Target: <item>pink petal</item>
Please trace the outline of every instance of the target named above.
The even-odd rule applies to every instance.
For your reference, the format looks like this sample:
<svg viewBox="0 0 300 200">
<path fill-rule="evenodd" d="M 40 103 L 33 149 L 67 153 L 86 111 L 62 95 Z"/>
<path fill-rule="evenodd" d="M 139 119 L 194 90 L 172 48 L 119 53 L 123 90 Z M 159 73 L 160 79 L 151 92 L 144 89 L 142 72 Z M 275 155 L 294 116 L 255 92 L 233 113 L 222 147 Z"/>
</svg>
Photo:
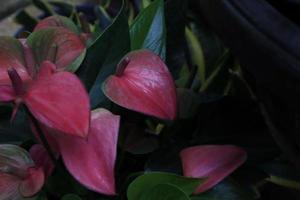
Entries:
<svg viewBox="0 0 300 200">
<path fill-rule="evenodd" d="M 38 65 L 47 60 L 52 62 L 56 65 L 58 70 L 63 70 L 67 69 L 72 68 L 71 70 L 74 70 L 80 66 L 77 62 L 75 69 L 73 69 L 72 65 L 85 51 L 85 44 L 77 34 L 65 28 L 61 27 L 53 27 L 51 28 L 43 29 L 32 33 L 27 40 L 27 44 L 32 50 L 36 61 Z"/>
<path fill-rule="evenodd" d="M 196 189 L 195 194 L 203 192 L 211 188 L 221 181 L 231 173 L 245 162 L 247 156 L 245 151 L 238 147 L 230 145 L 204 145 L 200 146 L 196 146 L 185 149 L 181 151 L 180 156 L 182 161 L 183 169 L 184 176 L 198 178 L 202 178 L 207 177 L 208 179 L 201 185 Z"/>
<path fill-rule="evenodd" d="M 70 173 L 82 184 L 91 190 L 108 195 L 114 195 L 115 193 L 114 167 L 116 158 L 117 138 L 118 134 L 120 117 L 112 114 L 108 111 L 104 109 L 98 109 L 92 112 L 90 131 L 87 140 L 79 138 L 62 135 L 57 137 L 60 147 L 61 154 L 65 164 Z"/>
<path fill-rule="evenodd" d="M 76 75 L 68 72 L 58 72 L 46 77 L 42 75 L 35 81 L 31 84 L 26 94 L 22 99 L 36 119 L 49 128 L 68 134 L 82 137 L 86 137 L 88 133 L 90 116 L 90 108 L 88 95 L 84 87 Z M 48 62 L 44 62 L 41 68 L 49 68 L 49 65 L 54 65 Z M 45 70 L 41 69 L 43 75 Z"/>
<path fill-rule="evenodd" d="M 20 197 L 18 190 L 19 185 L 21 181 L 18 177 L 7 174 L 0 171 L 0 199 L 3 200 L 18 200 Z"/>
<path fill-rule="evenodd" d="M 13 101 L 16 97 L 15 93 L 12 87 L 11 86 L 1 85 L 0 86 L 0 102 L 6 102 Z"/>
<path fill-rule="evenodd" d="M 50 157 L 48 154 L 47 150 L 41 145 L 40 144 L 36 144 L 31 147 L 29 152 L 32 158 L 35 163 L 35 166 L 39 168 L 40 167 L 44 170 L 45 176 L 45 177 L 49 177 L 52 173 L 55 167 L 55 166 Z"/>
<path fill-rule="evenodd" d="M 28 174 L 27 178 L 20 183 L 19 190 L 20 194 L 24 197 L 31 197 L 41 190 L 41 189 L 44 184 L 45 176 L 44 178 L 44 173 L 42 168 L 38 168 L 32 167 L 27 169 Z"/>
<path fill-rule="evenodd" d="M 103 86 L 103 90 L 106 96 L 114 102 L 119 105 L 132 110 L 140 112 L 163 119 L 171 120 L 175 119 L 177 110 L 175 85 L 171 75 L 163 61 L 155 54 L 147 50 L 142 50 L 129 53 L 120 63 L 117 70 L 117 74 L 109 77 L 105 82 Z"/>
<path fill-rule="evenodd" d="M 78 33 L 78 29 L 74 23 L 69 18 L 62 16 L 56 15 L 54 16 L 50 16 L 38 22 L 38 23 L 34 29 L 34 31 L 36 31 L 47 28 L 52 27 L 61 27 L 66 28 L 73 32 Z"/>
<path fill-rule="evenodd" d="M 23 80 L 26 80 L 30 78 L 28 73 L 25 67 L 26 65 L 25 59 L 24 56 L 22 44 L 16 39 L 11 37 L 0 36 L 0 85 L 10 85 L 11 83 L 9 77 L 7 73 L 7 69 L 11 67 L 15 68 Z"/>
</svg>

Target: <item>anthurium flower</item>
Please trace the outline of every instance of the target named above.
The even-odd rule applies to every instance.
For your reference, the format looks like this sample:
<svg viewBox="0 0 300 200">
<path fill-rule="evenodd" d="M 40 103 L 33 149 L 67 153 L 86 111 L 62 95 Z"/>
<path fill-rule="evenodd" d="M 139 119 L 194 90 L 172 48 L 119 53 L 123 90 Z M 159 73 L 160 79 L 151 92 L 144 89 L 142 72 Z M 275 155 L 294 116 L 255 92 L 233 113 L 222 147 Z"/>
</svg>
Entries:
<svg viewBox="0 0 300 200">
<path fill-rule="evenodd" d="M 33 32 L 27 39 L 22 39 L 18 40 L 12 37 L 0 36 L 0 85 L 9 85 L 10 83 L 7 73 L 7 68 L 12 67 L 16 70 L 23 80 L 34 78 L 38 72 L 43 61 L 50 61 L 56 64 L 58 71 L 66 70 L 75 72 L 83 60 L 86 49 L 85 44 L 77 34 L 66 28 L 62 27 L 51 27 Z"/>
<path fill-rule="evenodd" d="M 198 178 L 202 178 L 206 177 L 208 179 L 203 183 L 196 189 L 195 194 L 203 192 L 211 188 L 217 184 L 245 162 L 247 156 L 245 151 L 238 147 L 231 145 L 204 145 L 200 146 L 196 146 L 187 148 L 181 151 L 180 155 L 182 162 L 184 176 Z"/>
<path fill-rule="evenodd" d="M 65 165 L 68 170 L 74 177 L 77 181 L 91 190 L 108 195 L 112 195 L 116 194 L 115 188 L 114 169 L 116 157 L 118 132 L 120 117 L 104 109 L 99 109 L 92 111 L 90 128 L 88 136 L 85 140 L 81 138 L 58 133 L 43 126 L 43 130 L 47 138 L 51 137 L 56 140 L 59 150 Z M 55 143 L 51 148 L 57 146 Z"/>
<path fill-rule="evenodd" d="M 78 35 L 71 31 L 65 28 L 61 27 L 51 27 L 43 29 L 34 32 L 30 34 L 26 41 L 26 44 L 32 53 L 33 59 L 35 62 L 35 72 L 37 72 L 41 63 L 47 60 L 53 62 L 57 66 L 57 70 L 60 71 L 64 70 L 73 71 L 73 72 L 77 70 L 84 58 L 86 50 L 85 44 Z"/>
<path fill-rule="evenodd" d="M 11 37 L 1 36 L 0 37 L 0 85 L 10 85 L 9 75 L 8 77 L 7 70 L 8 68 L 13 66 L 23 80 L 26 80 L 30 78 L 30 77 L 27 70 L 25 56 L 24 56 L 22 44 L 16 39 Z"/>
<path fill-rule="evenodd" d="M 177 110 L 176 97 L 176 91 L 174 82 L 168 69 L 160 57 L 148 50 L 137 50 L 139 51 L 134 51 L 126 55 L 119 63 L 115 75 L 110 76 L 103 84 L 103 91 L 108 98 L 115 103 L 126 108 L 159 118 L 169 120 L 175 120 Z"/>
<path fill-rule="evenodd" d="M 30 197 L 36 194 L 42 187 L 44 183 L 44 173 L 42 168 L 35 165 L 28 152 L 18 146 L 6 144 L 1 144 L 0 147 L 0 200 L 16 200 L 23 199 L 23 197 Z"/>
<path fill-rule="evenodd" d="M 89 134 L 87 140 L 82 140 L 84 139 L 61 135 L 58 140 L 60 151 L 65 164 L 71 174 L 81 183 L 90 189 L 98 192 L 110 195 L 115 195 L 114 167 L 116 158 L 117 142 L 120 117 L 115 115 L 104 109 L 98 109 L 93 111 L 91 117 L 91 124 Z"/>
<path fill-rule="evenodd" d="M 64 133 L 83 137 L 87 136 L 89 127 L 90 111 L 89 100 L 87 92 L 77 76 L 69 72 L 59 72 L 55 73 L 56 66 L 52 63 L 46 60 L 41 66 L 41 68 L 36 78 L 28 82 L 24 83 L 23 81 L 14 68 L 10 68 L 8 72 L 12 83 L 12 87 L 0 87 L 1 92 L 7 92 L 3 95 L 6 99 L 0 99 L 2 101 L 9 99 L 14 100 L 17 109 L 19 104 L 24 103 L 36 119 L 46 126 Z"/>
<path fill-rule="evenodd" d="M 76 25 L 68 18 L 64 16 L 56 15 L 52 15 L 39 21 L 37 25 L 35 26 L 34 31 L 37 31 L 42 29 L 46 29 L 50 27 L 63 27 L 70 30 L 71 31 L 77 34 L 80 34 L 80 32 Z"/>
</svg>

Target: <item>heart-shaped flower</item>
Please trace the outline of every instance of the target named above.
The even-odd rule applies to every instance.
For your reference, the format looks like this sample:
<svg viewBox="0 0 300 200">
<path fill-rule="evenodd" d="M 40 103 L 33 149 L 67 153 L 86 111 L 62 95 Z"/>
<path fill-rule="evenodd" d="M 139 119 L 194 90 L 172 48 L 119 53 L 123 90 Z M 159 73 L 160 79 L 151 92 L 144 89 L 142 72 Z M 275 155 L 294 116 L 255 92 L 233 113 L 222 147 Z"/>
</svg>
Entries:
<svg viewBox="0 0 300 200">
<path fill-rule="evenodd" d="M 103 91 L 106 96 L 115 103 L 126 108 L 159 118 L 169 120 L 174 120 L 177 112 L 176 93 L 175 85 L 171 75 L 166 66 L 159 56 L 148 50 L 137 50 L 139 51 L 134 51 L 126 55 L 120 62 L 117 68 L 116 74 L 109 77 L 103 84 Z"/>
<path fill-rule="evenodd" d="M 76 75 L 69 72 L 55 72 L 56 66 L 50 62 L 46 61 L 42 63 L 41 68 L 36 78 L 27 82 L 23 82 L 17 71 L 13 67 L 9 71 L 9 75 L 13 86 L 0 86 L 0 93 L 2 93 L 0 101 L 6 101 L 4 100 L 14 101 L 16 110 L 21 103 L 25 104 L 36 119 L 49 128 L 68 134 L 83 137 L 87 137 L 89 126 L 90 114 L 89 97 L 84 87 Z"/>
<path fill-rule="evenodd" d="M 46 127 L 42 127 L 44 133 L 47 138 L 51 140 L 51 147 L 62 156 L 65 165 L 68 170 L 74 177 L 79 182 L 91 190 L 108 195 L 116 195 L 115 186 L 114 168 L 116 159 L 117 145 L 120 117 L 111 113 L 107 110 L 103 109 L 98 109 L 93 111 L 92 110 L 90 128 L 88 138 L 84 139 L 77 137 L 72 137 L 68 135 L 61 134 L 58 132 L 50 130 Z M 58 150 L 54 149 L 58 147 Z"/>
<path fill-rule="evenodd" d="M 204 145 L 200 146 L 196 146 L 187 148 L 181 151 L 180 155 L 182 162 L 184 176 L 198 178 L 207 178 L 207 180 L 203 183 L 196 189 L 195 194 L 198 194 L 208 190 L 217 184 L 230 174 L 236 169 L 244 163 L 247 157 L 246 152 L 242 149 L 238 147 L 231 145 Z"/>
<path fill-rule="evenodd" d="M 82 38 L 76 31 L 76 27 L 74 23 L 67 19 L 59 17 L 51 17 L 40 21 L 33 33 L 31 33 L 27 39 L 22 39 L 18 40 L 12 37 L 0 36 L 0 85 L 9 85 L 10 83 L 9 78 L 6 72 L 8 68 L 12 67 L 16 70 L 23 80 L 25 80 L 36 77 L 41 65 L 44 61 L 52 61 L 57 67 L 58 71 L 66 70 L 75 72 L 80 65 L 85 55 L 86 49 L 85 41 Z M 57 22 L 59 20 L 63 21 L 65 25 L 60 25 L 54 26 L 48 21 Z M 53 18 L 58 20 L 50 20 Z"/>
<path fill-rule="evenodd" d="M 45 177 L 42 167 L 35 165 L 28 152 L 18 146 L 6 144 L 1 144 L 0 147 L 0 200 L 17 200 L 23 197 L 30 197 L 36 194 L 43 186 Z"/>
</svg>

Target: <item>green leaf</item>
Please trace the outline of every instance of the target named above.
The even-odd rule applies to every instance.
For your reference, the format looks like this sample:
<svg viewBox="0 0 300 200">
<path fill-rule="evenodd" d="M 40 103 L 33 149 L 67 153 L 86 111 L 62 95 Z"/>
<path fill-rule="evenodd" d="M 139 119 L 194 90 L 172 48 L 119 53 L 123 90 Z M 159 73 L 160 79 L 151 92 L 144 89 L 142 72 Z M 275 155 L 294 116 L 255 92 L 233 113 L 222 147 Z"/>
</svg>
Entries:
<svg viewBox="0 0 300 200">
<path fill-rule="evenodd" d="M 67 17 L 71 17 L 76 11 L 74 6 L 71 4 L 65 2 L 59 1 L 49 1 L 50 4 L 54 6 L 59 7 L 59 9 L 61 9 L 63 13 L 65 13 Z"/>
<path fill-rule="evenodd" d="M 186 195 L 188 194 L 185 193 L 179 188 L 174 185 L 170 184 L 158 184 L 152 188 L 144 194 L 142 196 L 140 200 L 187 200 L 191 199 Z"/>
<path fill-rule="evenodd" d="M 37 23 L 37 19 L 36 19 L 29 14 L 29 13 L 24 10 L 20 10 L 22 11 L 19 11 L 16 15 L 14 20 L 18 23 L 26 27 L 30 30 L 33 30 Z"/>
<path fill-rule="evenodd" d="M 187 7 L 187 0 L 167 0 L 165 4 L 166 31 L 166 61 L 167 65 L 171 72 L 174 78 L 178 79 L 180 70 L 183 66 L 186 60 L 185 55 L 186 40 L 185 39 L 185 27 Z"/>
<path fill-rule="evenodd" d="M 61 200 L 80 200 L 82 199 L 78 196 L 74 194 L 66 194 L 68 195 L 64 195 Z"/>
<path fill-rule="evenodd" d="M 86 57 L 83 64 L 83 67 L 79 73 L 79 75 L 85 84 L 89 92 L 91 100 L 91 104 L 92 108 L 96 107 L 100 104 L 108 101 L 101 89 L 103 83 L 107 77 L 115 72 L 117 64 L 121 60 L 124 55 L 130 51 L 130 45 L 129 30 L 127 20 L 123 6 L 118 15 L 114 20 L 110 26 L 97 38 L 92 45 L 88 48 Z"/>
<path fill-rule="evenodd" d="M 298 170 L 294 167 L 290 165 L 285 163 L 274 162 L 272 163 L 268 163 L 261 166 L 261 168 L 271 177 L 267 178 L 268 181 L 278 185 L 290 188 L 296 189 L 300 189 L 300 171 Z"/>
<path fill-rule="evenodd" d="M 203 82 L 204 84 L 206 75 L 205 64 L 204 54 L 203 51 L 202 46 L 196 35 L 188 28 L 185 29 L 186 38 L 188 42 L 190 49 L 193 64 L 197 65 L 198 69 L 198 75 L 202 84 Z"/>
<path fill-rule="evenodd" d="M 192 90 L 181 88 L 177 88 L 177 94 L 178 104 L 179 110 L 178 108 L 179 113 L 178 117 L 181 119 L 184 119 L 192 117 L 198 113 L 200 105 L 201 105 L 202 101 L 202 100 L 201 96 L 197 93 L 193 92 Z"/>
<path fill-rule="evenodd" d="M 171 184 L 181 189 L 186 195 L 190 195 L 195 189 L 198 186 L 202 183 L 203 179 L 198 179 L 185 177 L 174 174 L 162 172 L 150 172 L 140 176 L 133 181 L 129 186 L 127 192 L 127 196 L 129 200 L 141 199 L 142 195 L 148 192 L 154 187 L 160 184 Z"/>
<path fill-rule="evenodd" d="M 216 62 L 214 70 L 201 85 L 200 92 L 204 92 L 205 91 L 215 83 L 217 78 L 221 79 L 217 81 L 227 81 L 228 73 L 228 67 L 229 67 L 226 63 L 230 57 L 230 52 L 229 50 L 225 50 L 223 54 Z M 225 85 L 227 84 L 222 84 L 222 89 Z M 222 72 L 224 73 L 221 73 Z M 223 80 L 224 79 L 226 80 Z"/>
<path fill-rule="evenodd" d="M 207 192 L 204 193 L 197 196 L 191 197 L 192 200 L 254 200 L 254 198 L 243 189 L 239 184 L 234 181 L 229 179 L 226 179 L 217 185 L 212 189 Z"/>
<path fill-rule="evenodd" d="M 27 140 L 32 139 L 32 136 L 28 121 L 26 116 L 24 112 L 20 109 L 17 113 L 13 122 L 10 121 L 11 115 L 12 110 L 7 107 L 1 106 L 0 108 L 1 112 L 0 113 L 1 117 L 0 122 L 0 144 L 8 143 L 13 144 L 18 144 L 18 145 Z"/>
<path fill-rule="evenodd" d="M 131 48 L 132 50 L 143 49 L 148 49 L 152 51 L 158 55 L 165 61 L 166 41 L 166 30 L 165 26 L 164 5 L 164 0 L 156 0 L 147 7 L 148 8 L 143 9 L 140 13 L 136 18 L 130 28 Z"/>
<path fill-rule="evenodd" d="M 43 0 L 32 0 L 33 4 L 38 8 L 43 11 L 47 14 L 50 15 L 54 15 L 55 13 L 50 4 L 47 2 Z"/>
</svg>

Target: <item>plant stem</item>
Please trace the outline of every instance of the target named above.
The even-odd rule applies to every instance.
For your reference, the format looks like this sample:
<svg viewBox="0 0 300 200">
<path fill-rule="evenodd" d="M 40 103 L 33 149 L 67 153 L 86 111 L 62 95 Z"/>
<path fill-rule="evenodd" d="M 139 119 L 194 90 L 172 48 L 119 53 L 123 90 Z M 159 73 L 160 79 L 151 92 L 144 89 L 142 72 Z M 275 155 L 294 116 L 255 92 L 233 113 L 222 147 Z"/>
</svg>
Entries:
<svg viewBox="0 0 300 200">
<path fill-rule="evenodd" d="M 33 124 L 36 131 L 40 140 L 41 140 L 42 144 L 45 148 L 47 152 L 50 157 L 50 158 L 55 165 L 56 166 L 58 167 L 59 166 L 56 158 L 46 138 L 41 128 L 39 123 L 26 106 L 24 106 L 25 108 L 26 113 L 30 119 Z"/>
</svg>

